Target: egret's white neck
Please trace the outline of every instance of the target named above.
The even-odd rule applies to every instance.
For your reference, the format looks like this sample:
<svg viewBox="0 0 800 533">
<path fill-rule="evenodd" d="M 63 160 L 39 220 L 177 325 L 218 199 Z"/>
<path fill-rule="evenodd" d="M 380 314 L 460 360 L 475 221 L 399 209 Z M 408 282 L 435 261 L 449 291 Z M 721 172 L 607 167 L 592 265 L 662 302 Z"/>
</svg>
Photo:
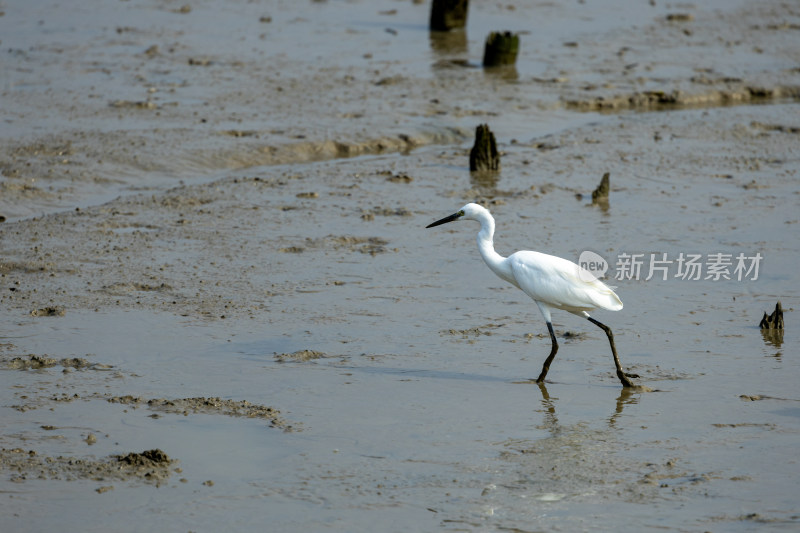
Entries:
<svg viewBox="0 0 800 533">
<path fill-rule="evenodd" d="M 493 272 L 503 279 L 514 283 L 513 279 L 513 275 L 505 262 L 505 258 L 495 251 L 493 243 L 493 239 L 495 228 L 495 223 L 493 217 L 486 212 L 486 216 L 482 216 L 479 221 L 481 225 L 481 229 L 478 234 L 477 239 L 477 243 L 480 254 L 487 265 Z"/>
</svg>

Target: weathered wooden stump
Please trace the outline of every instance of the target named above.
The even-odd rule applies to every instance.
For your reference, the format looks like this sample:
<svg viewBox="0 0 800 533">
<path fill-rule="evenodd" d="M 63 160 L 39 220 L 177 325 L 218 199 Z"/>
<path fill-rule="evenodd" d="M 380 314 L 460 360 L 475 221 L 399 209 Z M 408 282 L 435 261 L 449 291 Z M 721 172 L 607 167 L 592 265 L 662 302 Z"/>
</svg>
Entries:
<svg viewBox="0 0 800 533">
<path fill-rule="evenodd" d="M 610 189 L 610 173 L 606 172 L 603 176 L 600 183 L 596 189 L 592 193 L 592 203 L 596 204 L 600 202 L 608 202 L 608 200 Z"/>
<path fill-rule="evenodd" d="M 783 332 L 784 326 L 782 307 L 780 301 L 778 301 L 774 311 L 770 316 L 765 312 L 760 323 L 760 328 L 763 330 L 775 331 L 779 330 Z"/>
<path fill-rule="evenodd" d="M 497 171 L 500 167 L 500 159 L 494 135 L 486 124 L 482 124 L 476 127 L 475 141 L 470 153 L 470 171 Z"/>
<path fill-rule="evenodd" d="M 468 8 L 468 0 L 432 0 L 430 22 L 429 28 L 433 31 L 448 31 L 454 29 L 464 28 L 467 22 Z"/>
<path fill-rule="evenodd" d="M 780 302 L 778 302 L 773 313 L 769 315 L 765 312 L 760 323 L 761 332 L 765 342 L 779 348 L 783 343 L 784 325 L 782 307 Z"/>
<path fill-rule="evenodd" d="M 505 32 L 494 32 L 490 33 L 486 40 L 484 52 L 483 67 L 493 67 L 509 65 L 514 65 L 517 58 L 519 47 L 519 35 L 507 31 Z"/>
</svg>

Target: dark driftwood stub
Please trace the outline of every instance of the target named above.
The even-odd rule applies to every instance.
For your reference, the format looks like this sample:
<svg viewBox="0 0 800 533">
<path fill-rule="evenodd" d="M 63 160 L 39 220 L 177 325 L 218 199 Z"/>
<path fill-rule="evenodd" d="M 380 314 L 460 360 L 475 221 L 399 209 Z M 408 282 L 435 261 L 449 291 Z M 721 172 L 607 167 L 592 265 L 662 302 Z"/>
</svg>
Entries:
<svg viewBox="0 0 800 533">
<path fill-rule="evenodd" d="M 600 183 L 596 189 L 592 193 L 592 202 L 596 203 L 604 201 L 608 201 L 609 194 L 610 190 L 610 173 L 606 172 L 603 176 Z"/>
<path fill-rule="evenodd" d="M 484 52 L 483 67 L 491 67 L 509 65 L 514 65 L 517 58 L 519 47 L 519 35 L 507 31 L 505 32 L 494 32 L 490 33 L 486 40 Z"/>
<path fill-rule="evenodd" d="M 781 303 L 778 300 L 774 311 L 770 316 L 765 312 L 760 323 L 760 328 L 763 330 L 784 330 L 784 325 L 782 307 Z"/>
<path fill-rule="evenodd" d="M 775 309 L 770 316 L 765 312 L 760 323 L 761 332 L 765 342 L 771 345 L 779 348 L 783 344 L 784 326 L 782 306 L 780 302 L 777 302 Z"/>
<path fill-rule="evenodd" d="M 470 153 L 470 171 L 497 171 L 500 167 L 500 159 L 494 135 L 486 124 L 481 124 L 476 129 L 475 141 Z"/>
<path fill-rule="evenodd" d="M 464 28 L 466 24 L 468 12 L 468 0 L 433 0 L 431 8 L 430 25 L 430 30 L 435 31 L 448 31 L 452 29 L 457 29 Z"/>
</svg>

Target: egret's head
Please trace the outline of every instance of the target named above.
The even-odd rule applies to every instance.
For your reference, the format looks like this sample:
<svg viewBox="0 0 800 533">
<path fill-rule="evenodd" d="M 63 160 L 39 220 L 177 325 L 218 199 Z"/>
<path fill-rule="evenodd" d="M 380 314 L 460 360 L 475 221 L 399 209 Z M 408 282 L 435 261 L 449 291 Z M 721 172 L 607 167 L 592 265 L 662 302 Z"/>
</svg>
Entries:
<svg viewBox="0 0 800 533">
<path fill-rule="evenodd" d="M 480 220 L 482 216 L 488 215 L 488 210 L 476 203 L 468 203 L 458 211 L 455 213 L 430 224 L 425 228 L 430 228 L 461 219 L 476 220 Z"/>
</svg>

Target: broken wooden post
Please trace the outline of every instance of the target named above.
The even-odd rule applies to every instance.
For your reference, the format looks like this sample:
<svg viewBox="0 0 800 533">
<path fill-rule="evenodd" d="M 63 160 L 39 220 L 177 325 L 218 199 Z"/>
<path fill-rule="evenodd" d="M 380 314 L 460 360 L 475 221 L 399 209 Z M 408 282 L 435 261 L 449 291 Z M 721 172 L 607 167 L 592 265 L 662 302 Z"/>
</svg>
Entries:
<svg viewBox="0 0 800 533">
<path fill-rule="evenodd" d="M 774 311 L 770 316 L 765 312 L 760 323 L 761 332 L 763 337 L 766 342 L 776 347 L 780 347 L 783 343 L 784 325 L 782 307 L 780 301 L 778 301 Z"/>
<path fill-rule="evenodd" d="M 603 176 L 600 183 L 596 189 L 592 193 L 592 203 L 596 204 L 600 202 L 608 202 L 608 200 L 610 189 L 610 182 L 609 184 L 610 173 L 606 172 Z"/>
<path fill-rule="evenodd" d="M 468 12 L 468 0 L 432 0 L 430 20 L 429 27 L 431 31 L 448 31 L 452 29 L 464 28 L 466 24 Z"/>
<path fill-rule="evenodd" d="M 505 32 L 494 32 L 490 33 L 486 40 L 484 52 L 483 67 L 494 67 L 508 65 L 514 65 L 517 58 L 519 47 L 519 35 L 507 31 Z"/>
<path fill-rule="evenodd" d="M 500 167 L 500 159 L 494 135 L 486 124 L 482 124 L 476 127 L 475 141 L 470 153 L 470 171 L 497 171 Z"/>
<path fill-rule="evenodd" d="M 765 311 L 760 324 L 761 330 L 768 330 L 772 331 L 784 329 L 784 325 L 782 307 L 780 301 L 778 301 L 774 311 L 770 316 Z"/>
</svg>

